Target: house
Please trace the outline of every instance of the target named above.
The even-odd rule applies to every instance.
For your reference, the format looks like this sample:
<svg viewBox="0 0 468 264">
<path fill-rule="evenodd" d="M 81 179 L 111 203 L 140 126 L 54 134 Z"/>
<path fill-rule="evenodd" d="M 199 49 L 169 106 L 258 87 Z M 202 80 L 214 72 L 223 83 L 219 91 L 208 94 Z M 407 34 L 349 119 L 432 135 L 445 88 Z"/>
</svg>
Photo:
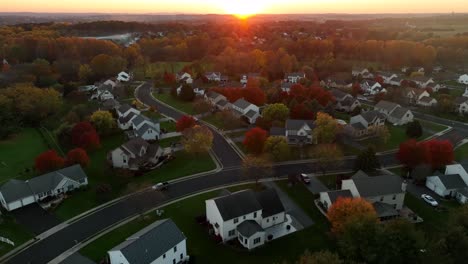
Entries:
<svg viewBox="0 0 468 264">
<path fill-rule="evenodd" d="M 434 83 L 430 83 L 424 87 L 422 87 L 426 89 L 430 89 L 434 92 L 438 92 L 441 88 L 445 88 L 445 86 L 438 84 Z"/>
<path fill-rule="evenodd" d="M 120 72 L 117 76 L 117 80 L 120 82 L 126 82 L 130 81 L 131 77 L 128 73 L 121 71 L 123 72 Z"/>
<path fill-rule="evenodd" d="M 385 126 L 386 116 L 378 111 L 375 110 L 371 110 L 352 117 L 351 118 L 348 126 L 345 127 L 345 132 L 355 138 L 358 138 L 371 135 L 378 131 L 374 128 Z"/>
<path fill-rule="evenodd" d="M 105 85 L 109 85 L 113 88 L 112 89 L 116 87 L 117 85 L 118 84 L 114 81 L 110 79 L 106 80 L 103 84 Z"/>
<path fill-rule="evenodd" d="M 352 76 L 355 77 L 361 76 L 361 77 L 366 79 L 368 78 L 372 78 L 374 77 L 372 73 L 366 68 L 353 68 L 352 71 Z"/>
<path fill-rule="evenodd" d="M 406 96 L 408 99 L 409 103 L 415 104 L 419 102 L 423 97 L 428 97 L 432 96 L 425 90 L 421 89 L 413 89 L 409 88 L 406 92 Z"/>
<path fill-rule="evenodd" d="M 426 97 L 422 97 L 417 103 L 419 105 L 425 107 L 432 107 L 436 106 L 438 102 L 437 101 L 436 99 L 431 97 L 425 96 Z"/>
<path fill-rule="evenodd" d="M 354 111 L 355 108 L 361 106 L 360 102 L 350 94 L 349 94 L 337 89 L 332 89 L 331 92 L 333 96 L 334 96 L 336 100 L 336 104 L 335 109 L 338 110 L 348 112 Z"/>
<path fill-rule="evenodd" d="M 285 213 L 285 209 L 283 204 L 275 190 L 271 188 L 258 192 L 254 192 L 249 189 L 236 192 L 230 194 L 205 201 L 206 209 L 206 217 L 213 229 L 215 234 L 221 238 L 223 242 L 237 239 L 241 245 L 250 250 L 264 244 L 273 239 L 275 239 L 295 231 L 294 227 L 289 225 L 291 219 L 289 215 Z"/>
<path fill-rule="evenodd" d="M 459 83 L 468 85 L 468 74 L 465 74 L 461 75 L 458 79 L 458 81 Z"/>
<path fill-rule="evenodd" d="M 291 88 L 293 85 L 293 83 L 287 82 L 282 82 L 281 85 L 281 90 L 285 92 L 288 92 L 289 93 Z"/>
<path fill-rule="evenodd" d="M 184 263 L 188 262 L 189 258 L 187 254 L 186 237 L 171 219 L 163 219 L 153 223 L 127 238 L 125 241 L 108 251 L 109 261 L 110 264 L 167 264 Z"/>
<path fill-rule="evenodd" d="M 453 164 L 446 166 L 444 174 L 440 173 L 436 175 L 427 177 L 426 180 L 426 187 L 436 193 L 442 197 L 449 197 L 456 198 L 459 202 L 463 204 L 468 202 L 468 174 L 464 166 L 460 164 Z"/>
<path fill-rule="evenodd" d="M 84 86 L 79 86 L 78 89 L 79 92 L 88 93 L 93 92 L 97 90 L 97 86 L 95 85 L 86 85 Z"/>
<path fill-rule="evenodd" d="M 381 86 L 381 84 L 375 81 L 371 80 L 364 80 L 361 84 L 361 88 L 367 93 L 374 95 L 382 92 L 386 93 L 387 92 L 386 89 Z"/>
<path fill-rule="evenodd" d="M 433 84 L 435 83 L 433 79 L 433 78 L 425 76 L 417 75 L 419 76 L 415 76 L 409 80 L 412 81 L 417 84 L 420 88 L 424 88 L 431 84 Z"/>
<path fill-rule="evenodd" d="M 120 103 L 117 100 L 113 99 L 109 99 L 102 102 L 99 108 L 100 110 L 109 111 L 116 109 L 120 107 Z"/>
<path fill-rule="evenodd" d="M 398 75 L 394 73 L 386 72 L 380 72 L 379 71 L 378 76 L 382 77 L 383 80 L 385 84 L 393 85 L 398 78 Z"/>
<path fill-rule="evenodd" d="M 113 99 L 114 99 L 114 96 L 112 92 L 113 90 L 113 88 L 111 84 L 101 84 L 95 91 L 95 93 L 91 96 L 91 100 L 98 100 L 102 102 L 106 100 Z"/>
<path fill-rule="evenodd" d="M 198 88 L 194 88 L 194 86 L 192 86 L 192 89 L 195 95 L 198 96 L 203 96 L 205 94 L 205 90 L 203 89 Z M 180 94 L 182 90 L 182 86 L 181 86 L 176 89 L 177 95 L 179 95 Z"/>
<path fill-rule="evenodd" d="M 250 73 L 246 74 L 242 74 L 240 79 L 240 83 L 244 85 L 246 85 L 249 79 L 257 79 L 261 77 L 260 73 Z"/>
<path fill-rule="evenodd" d="M 285 76 L 285 81 L 292 83 L 298 83 L 301 79 L 305 79 L 305 73 L 299 72 L 295 72 L 291 73 L 287 73 Z"/>
<path fill-rule="evenodd" d="M 36 202 L 39 202 L 47 198 L 56 197 L 62 194 L 79 188 L 88 184 L 87 176 L 80 165 L 76 164 L 56 171 L 47 173 L 33 178 L 27 181 L 12 179 L 7 182 L 0 187 L 0 201 L 2 205 L 7 211 L 11 211 Z"/>
<path fill-rule="evenodd" d="M 114 168 L 120 168 L 132 170 L 137 170 L 143 167 L 151 167 L 156 165 L 160 162 L 164 155 L 162 148 L 156 144 L 151 144 L 139 137 L 135 137 L 117 148 L 108 153 L 108 159 Z"/>
<path fill-rule="evenodd" d="M 222 76 L 220 72 L 207 72 L 206 74 L 205 72 L 205 77 L 210 81 L 221 82 Z"/>
<path fill-rule="evenodd" d="M 387 115 L 387 120 L 394 125 L 404 125 L 413 121 L 414 117 L 414 114 L 409 109 L 402 107 L 397 107 L 388 117 Z"/>
<path fill-rule="evenodd" d="M 259 107 L 249 102 L 242 98 L 240 99 L 239 99 L 231 105 L 231 107 L 234 111 L 234 112 L 237 116 L 246 118 L 247 120 L 250 124 L 254 124 L 259 116 L 260 116 L 260 112 Z"/>
<path fill-rule="evenodd" d="M 468 113 L 468 97 L 460 96 L 462 97 L 459 97 L 455 98 L 454 102 L 455 108 L 455 112 L 459 113 L 460 114 L 464 114 Z"/>
<path fill-rule="evenodd" d="M 190 74 L 186 72 L 180 72 L 176 74 L 176 80 L 177 82 L 181 82 L 187 84 L 191 84 L 193 83 L 193 79 L 191 75 L 192 74 Z"/>
<path fill-rule="evenodd" d="M 383 100 L 381 100 L 375 105 L 374 109 L 380 112 L 388 117 L 396 108 L 400 107 L 401 106 L 395 103 Z"/>
<path fill-rule="evenodd" d="M 205 95 L 206 100 L 208 100 L 213 106 L 217 105 L 220 101 L 226 101 L 227 103 L 227 98 L 223 95 L 220 94 L 216 92 L 211 91 Z"/>
<path fill-rule="evenodd" d="M 285 128 L 275 127 L 270 128 L 270 136 L 282 136 L 287 138 L 288 144 L 295 145 L 314 144 L 313 135 L 313 129 L 315 126 L 313 120 L 302 120 L 288 119 L 285 123 Z"/>
<path fill-rule="evenodd" d="M 125 130 L 129 129 L 132 125 L 131 120 L 132 122 L 132 119 L 140 115 L 141 113 L 140 111 L 132 107 L 127 104 L 124 104 L 119 107 L 116 110 L 118 117 L 117 122 L 118 126 L 120 129 Z"/>
<path fill-rule="evenodd" d="M 352 86 L 352 81 L 350 75 L 349 77 L 347 73 L 337 73 L 327 79 L 325 83 L 324 81 L 321 85 L 326 86 L 330 88 L 336 88 L 340 89 L 351 88 Z"/>
<path fill-rule="evenodd" d="M 465 91 L 463 95 L 461 96 L 466 97 L 468 97 L 468 87 L 464 89 L 466 90 Z"/>
<path fill-rule="evenodd" d="M 159 140 L 160 134 L 160 126 L 159 122 L 155 122 L 147 117 L 141 114 L 139 114 L 130 120 L 130 122 L 132 126 L 132 130 L 126 132 L 127 136 L 131 139 L 136 137 L 140 137 L 145 140 L 151 141 L 152 140 Z"/>
<path fill-rule="evenodd" d="M 321 192 L 319 200 L 322 207 L 326 212 L 339 197 L 344 197 L 363 198 L 373 205 L 380 219 L 383 220 L 391 219 L 399 216 L 399 211 L 403 208 L 406 189 L 407 184 L 401 180 L 400 176 L 392 175 L 375 176 L 371 177 L 362 171 L 358 171 L 351 179 L 343 180 L 341 186 L 341 190 L 325 192 Z"/>
</svg>

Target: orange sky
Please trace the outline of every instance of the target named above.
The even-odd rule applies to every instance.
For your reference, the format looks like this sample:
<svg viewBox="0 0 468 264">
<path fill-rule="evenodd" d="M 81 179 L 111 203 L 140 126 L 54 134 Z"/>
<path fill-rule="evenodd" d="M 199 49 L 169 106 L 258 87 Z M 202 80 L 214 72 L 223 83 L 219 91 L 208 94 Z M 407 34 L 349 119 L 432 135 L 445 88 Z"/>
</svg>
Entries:
<svg viewBox="0 0 468 264">
<path fill-rule="evenodd" d="M 161 12 L 194 13 L 200 13 L 204 14 L 211 13 L 280 13 L 284 14 L 291 13 L 403 13 L 427 13 L 468 12 L 468 0 L 384 0 L 287 0 L 0 0 L 0 12 L 79 12 L 128 13 L 157 13 Z"/>
</svg>

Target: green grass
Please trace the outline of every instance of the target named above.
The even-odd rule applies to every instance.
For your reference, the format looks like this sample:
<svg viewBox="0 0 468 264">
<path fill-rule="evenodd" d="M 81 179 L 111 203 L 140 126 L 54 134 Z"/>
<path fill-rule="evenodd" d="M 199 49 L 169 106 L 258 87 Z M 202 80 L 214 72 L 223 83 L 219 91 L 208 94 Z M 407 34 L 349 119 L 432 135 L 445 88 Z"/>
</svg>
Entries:
<svg viewBox="0 0 468 264">
<path fill-rule="evenodd" d="M 10 138 L 0 142 L 0 184 L 12 178 L 17 178 L 26 179 L 35 175 L 34 168 L 34 161 L 36 156 L 48 149 L 38 130 L 33 128 L 26 128 Z"/>
<path fill-rule="evenodd" d="M 202 120 L 207 122 L 216 127 L 219 128 L 223 129 L 224 127 L 224 123 L 215 115 L 208 115 L 210 116 L 203 117 Z"/>
<path fill-rule="evenodd" d="M 1 242 L 0 243 L 0 256 L 4 255 L 8 252 L 21 245 L 33 237 L 33 234 L 26 231 L 23 227 L 16 223 L 13 217 L 5 214 L 1 216 L 0 232 L 0 236 L 10 239 L 10 240 L 16 244 L 14 246 Z"/>
<path fill-rule="evenodd" d="M 244 137 L 247 131 L 238 131 L 240 132 L 228 133 L 226 135 L 231 138 Z"/>
<path fill-rule="evenodd" d="M 336 188 L 336 181 L 337 175 L 326 175 L 318 174 L 317 179 L 321 182 L 327 187 L 331 190 L 335 190 Z"/>
<path fill-rule="evenodd" d="M 424 128 L 422 129 L 427 129 L 432 131 L 433 132 L 440 132 L 448 128 L 447 126 L 431 122 L 422 120 L 418 120 L 418 121 L 421 125 Z"/>
<path fill-rule="evenodd" d="M 206 228 L 196 223 L 195 218 L 205 213 L 205 200 L 215 197 L 220 193 L 218 191 L 202 194 L 165 207 L 162 218 L 171 218 L 186 236 L 188 253 L 198 263 L 210 264 L 217 263 L 222 259 L 222 263 L 230 264 L 245 263 L 249 264 L 268 263 L 280 263 L 285 260 L 290 262 L 294 261 L 307 249 L 314 251 L 330 247 L 330 242 L 326 238 L 324 228 L 328 231 L 328 225 L 325 219 L 313 205 L 312 200 L 307 204 L 307 199 L 313 198 L 309 194 L 298 188 L 294 187 L 294 195 L 293 199 L 301 201 L 300 205 L 310 207 L 306 212 L 310 214 L 317 221 L 315 225 L 306 229 L 273 241 L 263 247 L 256 249 L 251 252 L 238 250 L 222 244 L 218 245 L 208 236 Z M 158 219 L 154 212 L 148 215 L 123 226 L 107 234 L 80 250 L 80 253 L 90 258 L 95 261 L 99 261 L 106 253 L 110 249 L 123 241 L 132 234 Z M 251 185 L 232 188 L 232 191 L 252 187 Z"/>
<path fill-rule="evenodd" d="M 142 112 L 142 114 L 149 118 L 156 120 L 161 119 L 159 118 L 163 118 L 163 115 L 158 112 L 147 111 L 143 111 L 145 112 Z"/>
<path fill-rule="evenodd" d="M 468 159 L 468 143 L 461 146 L 455 150 L 455 158 L 457 161 L 461 161 L 466 160 Z"/>
<path fill-rule="evenodd" d="M 386 143 L 382 142 L 379 138 L 374 138 L 361 141 L 359 142 L 364 146 L 370 146 L 370 145 L 374 146 L 377 152 L 381 152 L 384 151 L 397 149 L 401 143 L 407 140 L 408 138 L 406 134 L 406 126 L 399 126 L 387 125 L 390 135 L 389 139 Z M 420 140 L 427 138 L 431 134 L 424 132 Z"/>
<path fill-rule="evenodd" d="M 163 139 L 159 141 L 159 145 L 163 148 L 169 147 L 174 143 L 179 143 L 181 140 L 181 136 L 176 136 L 178 137 L 174 137 Z"/>
<path fill-rule="evenodd" d="M 170 94 L 166 93 L 163 94 L 153 93 L 153 96 L 159 100 L 181 111 L 191 115 L 195 114 L 192 103 L 188 102 L 184 102 L 175 98 L 173 98 Z"/>
<path fill-rule="evenodd" d="M 161 129 L 165 129 L 168 132 L 175 132 L 176 130 L 176 123 L 171 121 L 165 121 L 167 122 L 162 122 L 160 123 L 160 127 Z"/>
</svg>

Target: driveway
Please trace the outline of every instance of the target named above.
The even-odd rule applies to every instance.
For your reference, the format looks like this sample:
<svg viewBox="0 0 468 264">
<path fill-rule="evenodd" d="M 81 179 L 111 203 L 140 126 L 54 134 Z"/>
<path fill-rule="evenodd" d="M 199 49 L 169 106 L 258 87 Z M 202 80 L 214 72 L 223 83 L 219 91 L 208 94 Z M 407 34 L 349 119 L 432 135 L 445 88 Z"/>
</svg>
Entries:
<svg viewBox="0 0 468 264">
<path fill-rule="evenodd" d="M 305 184 L 306 188 L 314 194 L 318 194 L 321 192 L 325 192 L 329 191 L 329 188 L 324 185 L 316 176 L 315 174 L 308 174 L 310 180 L 310 184 Z"/>
<path fill-rule="evenodd" d="M 70 256 L 64 260 L 58 263 L 63 264 L 96 264 L 95 262 L 82 255 L 78 253 L 74 253 L 74 254 Z M 50 263 L 53 264 L 55 263 Z"/>
<path fill-rule="evenodd" d="M 30 231 L 37 235 L 40 234 L 61 223 L 59 219 L 52 214 L 42 208 L 37 204 L 35 203 L 21 208 L 11 212 L 15 218 L 18 223 L 23 226 Z"/>
</svg>

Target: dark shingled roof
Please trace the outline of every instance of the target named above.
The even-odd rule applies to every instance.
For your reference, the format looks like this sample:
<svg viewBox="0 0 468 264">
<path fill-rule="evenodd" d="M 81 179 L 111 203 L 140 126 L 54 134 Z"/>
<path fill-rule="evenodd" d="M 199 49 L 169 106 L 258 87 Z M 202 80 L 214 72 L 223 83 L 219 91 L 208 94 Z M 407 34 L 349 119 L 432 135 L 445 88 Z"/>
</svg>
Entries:
<svg viewBox="0 0 468 264">
<path fill-rule="evenodd" d="M 380 202 L 375 202 L 372 204 L 379 218 L 388 217 L 398 216 L 399 214 L 398 212 L 392 205 Z"/>
<path fill-rule="evenodd" d="M 242 109 L 246 109 L 247 107 L 251 105 L 251 103 L 242 98 L 240 99 L 239 99 L 232 104 Z"/>
<path fill-rule="evenodd" d="M 253 118 L 256 114 L 258 114 L 256 111 L 250 110 L 244 115 L 249 118 Z"/>
<path fill-rule="evenodd" d="M 448 174 L 446 175 L 441 175 L 437 176 L 445 187 L 447 188 L 445 189 L 455 189 L 468 187 L 459 174 Z"/>
<path fill-rule="evenodd" d="M 289 130 L 298 130 L 304 126 L 304 124 L 307 124 L 312 130 L 314 127 L 314 122 L 311 120 L 303 120 L 289 119 L 287 120 L 286 121 L 286 129 Z"/>
<path fill-rule="evenodd" d="M 214 201 L 224 221 L 227 221 L 234 218 L 258 211 L 262 209 L 261 205 L 256 198 L 255 193 L 251 190 L 247 190 L 239 191 L 226 196 L 221 197 L 214 199 Z"/>
<path fill-rule="evenodd" d="M 113 251 L 121 251 L 124 256 L 130 263 L 147 264 L 151 263 L 178 244 L 187 238 L 185 236 L 171 219 L 163 219 L 165 220 L 160 220 L 146 227 L 138 232 L 127 238 L 127 240 L 110 250 Z"/>
<path fill-rule="evenodd" d="M 422 97 L 419 101 L 420 101 L 424 103 L 429 103 L 433 101 L 434 99 L 434 98 L 426 96 Z"/>
<path fill-rule="evenodd" d="M 223 99 L 221 100 L 216 104 L 222 107 L 226 106 L 228 103 L 228 101 Z"/>
<path fill-rule="evenodd" d="M 404 117 L 407 112 L 411 110 L 408 109 L 403 107 L 399 107 L 397 108 L 390 114 L 391 116 L 399 119 Z"/>
<path fill-rule="evenodd" d="M 148 147 L 150 144 L 143 139 L 139 137 L 136 138 L 134 138 L 123 144 L 122 147 L 126 150 L 131 152 L 132 153 L 137 155 L 138 156 L 142 146 Z"/>
<path fill-rule="evenodd" d="M 370 111 L 366 111 L 368 112 L 361 113 L 361 115 L 368 123 L 372 122 L 377 118 L 382 119 L 386 119 L 385 115 L 376 110 L 372 110 Z"/>
<path fill-rule="evenodd" d="M 350 197 L 351 198 L 353 197 L 351 192 L 348 190 L 333 190 L 335 191 L 331 191 L 327 192 L 328 195 L 332 204 L 335 203 L 336 200 L 341 197 L 344 198 Z"/>
<path fill-rule="evenodd" d="M 0 187 L 0 190 L 2 194 L 4 199 L 7 203 L 15 201 L 23 198 L 32 195 L 32 192 L 27 183 L 23 181 L 14 179 L 11 179 Z"/>
<path fill-rule="evenodd" d="M 244 237 L 249 238 L 255 234 L 259 232 L 264 232 L 264 230 L 256 221 L 252 220 L 248 220 L 243 222 L 237 226 L 237 231 Z"/>
<path fill-rule="evenodd" d="M 342 100 L 349 95 L 350 97 L 350 94 L 344 92 L 338 89 L 332 89 L 331 91 L 332 95 L 336 98 L 336 100 L 340 101 Z"/>
<path fill-rule="evenodd" d="M 383 109 L 388 111 L 389 112 L 396 108 L 398 105 L 398 104 L 391 102 L 383 100 L 381 100 L 375 105 L 375 109 Z"/>
<path fill-rule="evenodd" d="M 120 106 L 117 110 L 118 112 L 122 113 L 122 114 L 126 112 L 132 108 L 131 106 L 127 104 L 124 104 Z"/>
<path fill-rule="evenodd" d="M 270 129 L 270 136 L 285 136 L 285 133 L 286 129 L 281 127 L 273 127 L 271 128 Z"/>
<path fill-rule="evenodd" d="M 455 98 L 454 103 L 455 105 L 459 105 L 464 103 L 468 101 L 468 97 L 462 97 L 464 96 Z"/>
<path fill-rule="evenodd" d="M 268 217 L 285 211 L 285 209 L 275 189 L 271 188 L 270 188 L 256 194 L 257 199 L 263 209 L 262 214 L 263 217 Z"/>
<path fill-rule="evenodd" d="M 402 193 L 402 182 L 401 178 L 395 175 L 385 175 L 383 176 L 365 177 L 361 177 L 353 178 L 352 180 L 356 186 L 356 187 L 361 197 L 372 197 L 386 195 L 391 194 Z"/>
</svg>

